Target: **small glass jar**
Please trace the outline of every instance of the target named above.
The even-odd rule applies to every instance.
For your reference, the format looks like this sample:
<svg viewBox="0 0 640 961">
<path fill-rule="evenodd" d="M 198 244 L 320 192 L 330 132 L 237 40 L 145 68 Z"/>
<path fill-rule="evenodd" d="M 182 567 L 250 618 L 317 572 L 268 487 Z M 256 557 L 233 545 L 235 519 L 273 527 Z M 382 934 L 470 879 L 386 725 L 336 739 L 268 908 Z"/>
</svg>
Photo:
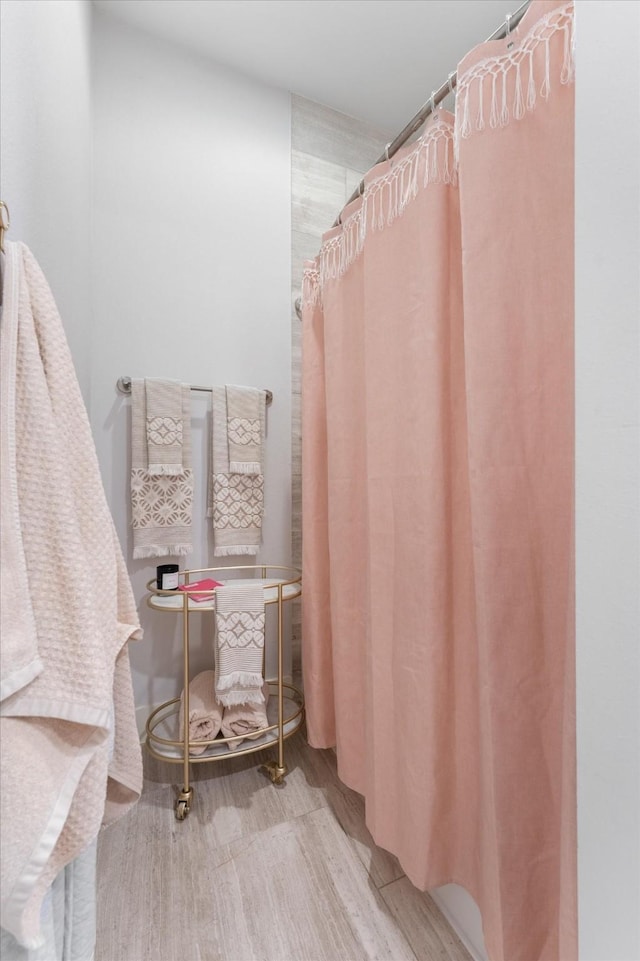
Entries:
<svg viewBox="0 0 640 961">
<path fill-rule="evenodd" d="M 157 588 L 161 590 L 177 590 L 179 585 L 179 564 L 165 564 L 157 566 L 156 573 L 156 580 Z"/>
</svg>

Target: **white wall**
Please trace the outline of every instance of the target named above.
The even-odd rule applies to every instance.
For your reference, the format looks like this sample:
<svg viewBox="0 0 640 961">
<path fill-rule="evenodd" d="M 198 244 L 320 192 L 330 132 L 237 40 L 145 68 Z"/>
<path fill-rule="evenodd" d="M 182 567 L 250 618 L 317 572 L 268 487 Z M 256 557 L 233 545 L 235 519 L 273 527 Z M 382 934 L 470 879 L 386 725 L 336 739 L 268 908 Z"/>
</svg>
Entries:
<svg viewBox="0 0 640 961">
<path fill-rule="evenodd" d="M 79 382 L 87 404 L 89 396 L 91 321 L 90 268 L 90 72 L 89 65 L 90 5 L 79 0 L 4 0 L 0 6 L 1 30 L 0 117 L 1 129 L 0 198 L 9 205 L 12 226 L 6 239 L 27 243 L 44 270 L 57 302 L 73 355 Z"/>
<path fill-rule="evenodd" d="M 94 201 L 93 275 L 95 314 L 91 407 L 93 428 L 108 498 L 139 600 L 161 560 L 132 561 L 129 501 L 129 448 L 130 400 L 117 393 L 116 380 L 120 375 L 167 377 L 198 385 L 233 383 L 271 388 L 275 397 L 267 416 L 264 543 L 257 562 L 290 563 L 291 490 L 290 337 L 290 97 L 286 92 L 273 90 L 97 12 L 93 21 Z M 177 619 L 140 606 L 146 639 L 130 648 L 137 705 L 155 704 L 180 693 L 182 677 L 182 641 Z M 192 394 L 195 496 L 193 554 L 179 560 L 183 568 L 215 564 L 205 508 L 211 395 Z M 210 664 L 210 639 L 196 639 L 192 673 Z M 252 557 L 241 557 L 228 563 L 252 563 Z M 272 650 L 270 673 L 275 673 Z"/>
<path fill-rule="evenodd" d="M 576 167 L 576 402 L 577 680 L 579 907 L 580 961 L 637 961 L 640 957 L 640 489 L 639 342 L 640 318 L 640 76 L 639 72 L 640 4 L 626 0 L 580 0 L 577 6 Z"/>
</svg>

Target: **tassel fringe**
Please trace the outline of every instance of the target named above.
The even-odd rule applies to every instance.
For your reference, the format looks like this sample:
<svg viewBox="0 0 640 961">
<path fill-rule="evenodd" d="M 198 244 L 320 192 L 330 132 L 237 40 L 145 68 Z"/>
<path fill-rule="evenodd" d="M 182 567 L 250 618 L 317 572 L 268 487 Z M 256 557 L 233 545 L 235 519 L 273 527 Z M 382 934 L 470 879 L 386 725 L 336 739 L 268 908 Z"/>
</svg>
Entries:
<svg viewBox="0 0 640 961">
<path fill-rule="evenodd" d="M 511 119 L 519 120 L 536 107 L 538 93 L 543 100 L 548 100 L 552 89 L 551 62 L 551 39 L 561 31 L 563 35 L 563 57 L 559 80 L 564 86 L 575 79 L 575 46 L 573 2 L 569 2 L 538 20 L 520 43 L 514 43 L 512 51 L 501 55 L 481 60 L 459 77 L 457 87 L 455 157 L 458 163 L 460 141 L 485 128 L 485 96 L 488 92 L 489 84 L 484 82 L 491 79 L 490 92 L 489 125 L 493 129 L 507 125 Z M 475 122 L 470 117 L 472 93 L 477 103 Z M 526 96 L 523 87 L 523 71 L 526 71 Z M 512 101 L 508 90 L 513 76 Z M 541 55 L 536 56 L 538 48 L 542 48 Z"/>
<path fill-rule="evenodd" d="M 133 550 L 133 558 L 136 559 L 168 556 L 172 555 L 183 556 L 191 553 L 192 549 L 191 545 L 172 545 L 168 546 L 158 546 L 136 547 Z"/>
<path fill-rule="evenodd" d="M 262 675 L 251 672 L 241 671 L 236 671 L 221 678 L 216 678 L 216 697 L 217 701 L 227 707 L 252 703 L 257 704 L 264 704 L 263 683 Z"/>
<path fill-rule="evenodd" d="M 306 262 L 303 272 L 302 293 L 302 307 L 303 311 L 314 308 L 318 303 L 320 299 L 319 272 L 316 262 Z"/>
<path fill-rule="evenodd" d="M 260 687 L 260 694 L 263 684 L 263 680 L 262 676 L 254 672 L 242 671 L 235 671 L 217 679 L 216 684 L 216 692 L 224 692 L 236 687 L 251 688 Z"/>
<path fill-rule="evenodd" d="M 433 183 L 456 185 L 457 173 L 453 158 L 453 126 L 437 112 L 429 127 L 416 142 L 412 150 L 397 163 L 390 161 L 384 173 L 372 180 L 366 185 L 361 206 L 343 222 L 341 231 L 322 245 L 318 261 L 314 268 L 305 268 L 303 280 L 303 306 L 317 304 L 320 290 L 326 281 L 343 275 L 361 253 L 369 229 L 375 232 L 391 225 L 418 195 L 419 183 L 424 188 Z"/>
<path fill-rule="evenodd" d="M 227 694 L 217 694 L 217 699 L 219 703 L 226 707 L 240 706 L 247 704 L 255 704 L 262 705 L 266 702 L 261 688 L 259 691 L 247 690 L 243 692 L 234 691 Z"/>
<path fill-rule="evenodd" d="M 408 154 L 395 164 L 392 158 L 382 174 L 366 184 L 361 204 L 342 224 L 341 229 L 323 243 L 317 259 L 304 265 L 302 290 L 303 311 L 320 303 L 325 282 L 341 277 L 361 254 L 368 231 L 382 230 L 391 225 L 418 195 L 419 190 L 436 183 L 457 186 L 460 138 L 465 139 L 488 126 L 493 129 L 506 126 L 512 119 L 518 121 L 536 108 L 538 96 L 547 101 L 552 91 L 551 58 L 551 39 L 561 31 L 563 35 L 563 57 L 559 80 L 563 86 L 575 80 L 575 42 L 573 1 L 552 11 L 536 22 L 528 33 L 505 54 L 481 60 L 458 78 L 455 125 L 450 124 L 437 110 L 432 121 Z M 472 101 L 477 104 L 472 120 Z M 490 96 L 490 106 L 485 103 L 485 96 Z"/>
<path fill-rule="evenodd" d="M 236 545 L 231 547 L 223 546 L 218 546 L 214 548 L 214 555 L 217 556 L 256 555 L 260 549 L 258 545 Z"/>
<path fill-rule="evenodd" d="M 244 474 L 253 475 L 262 474 L 262 469 L 260 462 L 246 462 L 232 461 L 230 464 L 230 472 Z"/>
</svg>

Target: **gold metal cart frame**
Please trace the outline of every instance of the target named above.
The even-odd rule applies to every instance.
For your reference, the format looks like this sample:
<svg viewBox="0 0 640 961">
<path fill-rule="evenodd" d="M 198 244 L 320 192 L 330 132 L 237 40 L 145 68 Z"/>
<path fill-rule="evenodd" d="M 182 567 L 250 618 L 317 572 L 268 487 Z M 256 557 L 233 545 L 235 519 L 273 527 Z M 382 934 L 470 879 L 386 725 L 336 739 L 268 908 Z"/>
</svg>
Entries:
<svg viewBox="0 0 640 961">
<path fill-rule="evenodd" d="M 284 758 L 284 741 L 299 729 L 304 719 L 304 698 L 300 689 L 283 680 L 283 605 L 302 594 L 302 575 L 298 569 L 276 565 L 250 565 L 202 568 L 180 572 L 180 580 L 189 585 L 194 574 L 198 580 L 207 575 L 219 580 L 229 572 L 242 571 L 255 578 L 256 574 L 264 581 L 265 606 L 277 604 L 278 621 L 277 634 L 277 679 L 266 679 L 271 688 L 277 687 L 278 721 L 255 733 L 249 745 L 238 750 L 190 756 L 189 749 L 194 746 L 216 749 L 244 739 L 247 735 L 194 741 L 189 741 L 190 615 L 215 612 L 215 597 L 202 603 L 191 600 L 188 592 L 180 590 L 160 590 L 154 579 L 148 583 L 147 604 L 154 610 L 165 613 L 182 614 L 184 666 L 183 723 L 184 737 L 180 740 L 160 736 L 155 730 L 161 723 L 179 712 L 174 707 L 180 703 L 180 697 L 164 702 L 149 715 L 146 725 L 146 747 L 153 756 L 160 760 L 183 765 L 183 785 L 174 805 L 176 819 L 182 821 L 188 816 L 194 795 L 190 782 L 189 764 L 210 762 L 258 752 L 277 742 L 277 759 L 265 763 L 262 767 L 275 785 L 283 784 L 287 769 Z M 292 702 L 292 712 L 285 717 L 285 688 L 290 694 L 287 699 Z M 265 674 L 266 651 L 263 657 L 263 677 Z M 210 594 L 207 590 L 190 593 Z M 182 753 L 176 757 L 176 750 L 182 748 Z M 231 577 L 227 583 L 235 583 Z"/>
</svg>

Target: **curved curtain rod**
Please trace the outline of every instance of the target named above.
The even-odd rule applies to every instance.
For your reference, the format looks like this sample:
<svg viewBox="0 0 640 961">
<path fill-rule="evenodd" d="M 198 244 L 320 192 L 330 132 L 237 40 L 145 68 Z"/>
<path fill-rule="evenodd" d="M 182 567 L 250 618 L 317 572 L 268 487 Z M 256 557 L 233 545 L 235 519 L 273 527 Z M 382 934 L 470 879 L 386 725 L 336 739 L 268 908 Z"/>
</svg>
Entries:
<svg viewBox="0 0 640 961">
<path fill-rule="evenodd" d="M 390 159 L 424 123 L 430 114 L 434 112 L 436 107 L 454 90 L 457 84 L 457 70 L 450 74 L 445 82 L 436 91 L 432 93 L 429 99 L 395 138 L 386 147 L 384 153 L 373 163 L 372 167 Z M 497 28 L 485 42 L 504 38 L 518 25 L 530 4 L 531 0 L 525 0 L 513 15 L 508 14 L 505 21 Z M 363 193 L 365 186 L 364 178 L 358 185 L 341 210 L 332 227 L 338 226 L 341 222 L 342 211 Z"/>
</svg>

